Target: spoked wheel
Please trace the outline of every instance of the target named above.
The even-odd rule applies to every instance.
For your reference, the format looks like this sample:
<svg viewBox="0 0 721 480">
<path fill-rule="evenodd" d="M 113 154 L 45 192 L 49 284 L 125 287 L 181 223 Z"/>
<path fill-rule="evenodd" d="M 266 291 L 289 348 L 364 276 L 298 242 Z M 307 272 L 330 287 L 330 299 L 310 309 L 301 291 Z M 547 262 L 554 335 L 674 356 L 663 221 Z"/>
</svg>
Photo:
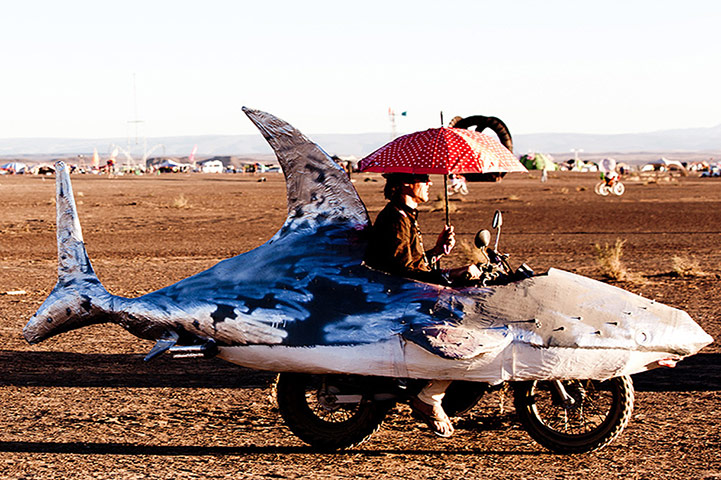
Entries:
<svg viewBox="0 0 721 480">
<path fill-rule="evenodd" d="M 361 443 L 378 430 L 393 403 L 388 401 L 373 401 L 358 395 L 358 401 L 349 401 L 347 394 L 334 384 L 334 375 L 313 375 L 290 373 L 284 373 L 279 376 L 277 387 L 277 401 L 282 418 L 293 433 L 308 444 L 319 449 L 332 450 L 348 448 Z"/>
<path fill-rule="evenodd" d="M 557 453 L 582 453 L 597 450 L 607 445 L 619 435 L 628 423 L 633 409 L 634 392 L 631 377 L 623 376 L 604 381 L 586 380 L 572 380 L 560 382 L 571 400 L 564 398 L 552 381 L 535 381 L 518 383 L 514 387 L 514 403 L 521 422 L 533 439 L 546 448 Z"/>
<path fill-rule="evenodd" d="M 612 193 L 617 196 L 620 196 L 624 194 L 625 190 L 625 185 L 620 182 L 616 182 L 611 189 Z"/>
<path fill-rule="evenodd" d="M 469 192 L 467 186 L 463 186 L 456 188 L 450 186 L 447 188 L 447 192 L 449 196 L 457 193 L 466 196 Z"/>
<path fill-rule="evenodd" d="M 597 183 L 595 187 L 594 188 L 594 192 L 599 195 L 604 196 L 610 195 L 609 194 L 609 188 L 606 184 L 604 181 Z"/>
</svg>

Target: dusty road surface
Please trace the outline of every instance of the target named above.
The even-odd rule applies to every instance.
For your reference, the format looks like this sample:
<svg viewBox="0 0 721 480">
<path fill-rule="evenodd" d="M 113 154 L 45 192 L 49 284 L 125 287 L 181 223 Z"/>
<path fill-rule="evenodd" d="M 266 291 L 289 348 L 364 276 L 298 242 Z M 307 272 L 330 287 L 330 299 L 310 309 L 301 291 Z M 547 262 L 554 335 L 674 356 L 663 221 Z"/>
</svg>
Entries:
<svg viewBox="0 0 721 480">
<path fill-rule="evenodd" d="M 552 455 L 533 442 L 519 426 L 506 392 L 491 393 L 469 414 L 456 420 L 458 433 L 449 440 L 437 439 L 411 417 L 405 405 L 397 406 L 377 435 L 351 451 L 318 454 L 287 431 L 269 397 L 274 376 L 214 360 L 161 358 L 145 364 L 142 359 L 152 346 L 111 325 L 95 326 L 61 335 L 32 347 L 21 338 L 22 327 L 52 289 L 56 279 L 54 178 L 0 176 L 0 336 L 0 478 L 351 478 L 716 479 L 721 478 L 721 350 L 717 341 L 676 368 L 635 375 L 636 404 L 632 420 L 620 438 L 600 452 L 574 456 Z M 625 241 L 622 259 L 632 279 L 616 285 L 687 311 L 713 338 L 721 339 L 721 249 L 721 181 L 691 177 L 658 181 L 628 178 L 625 196 L 605 198 L 594 195 L 595 174 L 558 174 L 541 184 L 538 175 L 516 175 L 496 184 L 470 183 L 470 195 L 452 199 L 452 218 L 460 242 L 451 264 L 463 262 L 463 244 L 469 244 L 478 228 L 488 228 L 495 208 L 505 213 L 500 249 L 510 253 L 512 263 L 526 262 L 539 272 L 555 267 L 603 280 L 593 246 Z M 283 175 L 268 175 L 265 183 L 250 175 L 167 175 L 159 177 L 72 177 L 87 248 L 99 277 L 111 293 L 134 297 L 175 282 L 265 242 L 283 222 L 286 212 Z M 379 176 L 356 176 L 356 185 L 373 218 L 384 204 Z M 422 230 L 433 239 L 443 223 L 443 213 L 430 207 L 421 216 Z M 674 274 L 674 256 L 695 267 L 693 275 L 681 277 Z M 431 194 L 435 196 L 442 182 L 437 178 Z"/>
</svg>

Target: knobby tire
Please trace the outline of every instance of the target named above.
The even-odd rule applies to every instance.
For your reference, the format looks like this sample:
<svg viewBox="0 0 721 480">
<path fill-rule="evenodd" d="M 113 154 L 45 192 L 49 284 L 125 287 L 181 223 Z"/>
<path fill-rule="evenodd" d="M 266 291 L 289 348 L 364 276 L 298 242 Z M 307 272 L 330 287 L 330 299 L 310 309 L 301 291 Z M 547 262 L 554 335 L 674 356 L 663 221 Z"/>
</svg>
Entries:
<svg viewBox="0 0 721 480">
<path fill-rule="evenodd" d="M 618 437 L 628 423 L 633 409 L 634 391 L 630 377 L 623 376 L 604 381 L 579 380 L 563 381 L 564 387 L 577 403 L 566 409 L 548 381 L 534 381 L 517 383 L 514 387 L 514 401 L 517 413 L 522 424 L 531 437 L 540 444 L 553 452 L 571 454 L 591 452 L 602 448 Z"/>
<path fill-rule="evenodd" d="M 363 442 L 379 429 L 389 409 L 393 406 L 392 402 L 365 399 L 356 404 L 333 405 L 323 404 L 318 395 L 324 380 L 332 381 L 332 376 L 313 375 L 292 373 L 284 373 L 279 376 L 277 387 L 277 398 L 280 414 L 291 431 L 303 441 L 320 450 L 334 450 L 350 448 Z"/>
</svg>

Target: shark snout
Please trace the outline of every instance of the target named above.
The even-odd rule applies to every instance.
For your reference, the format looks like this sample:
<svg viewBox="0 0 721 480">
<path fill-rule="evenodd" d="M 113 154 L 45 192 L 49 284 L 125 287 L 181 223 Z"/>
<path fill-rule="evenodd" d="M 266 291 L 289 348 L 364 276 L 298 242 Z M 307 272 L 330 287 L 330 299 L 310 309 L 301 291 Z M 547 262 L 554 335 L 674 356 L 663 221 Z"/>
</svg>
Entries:
<svg viewBox="0 0 721 480">
<path fill-rule="evenodd" d="M 706 332 L 684 312 L 683 312 L 687 319 L 679 328 L 678 337 L 678 341 L 671 343 L 672 347 L 680 354 L 685 356 L 692 355 L 696 353 L 706 346 L 712 343 L 714 339 Z"/>
<path fill-rule="evenodd" d="M 642 348 L 664 352 L 683 357 L 695 354 L 703 348 L 713 342 L 713 338 L 707 333 L 684 311 L 673 309 L 673 313 L 667 324 L 656 325 L 652 328 L 639 329 L 636 333 L 636 341 Z"/>
</svg>

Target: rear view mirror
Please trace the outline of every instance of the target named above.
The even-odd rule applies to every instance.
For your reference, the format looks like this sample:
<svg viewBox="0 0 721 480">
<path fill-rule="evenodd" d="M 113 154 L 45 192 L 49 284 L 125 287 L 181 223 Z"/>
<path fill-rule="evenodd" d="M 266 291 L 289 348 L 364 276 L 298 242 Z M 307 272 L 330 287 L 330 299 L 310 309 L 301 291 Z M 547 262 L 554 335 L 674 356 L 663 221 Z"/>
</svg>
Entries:
<svg viewBox="0 0 721 480">
<path fill-rule="evenodd" d="M 502 214 L 500 210 L 496 210 L 493 217 L 492 224 L 493 229 L 497 229 L 501 227 L 503 222 L 502 218 Z"/>
<path fill-rule="evenodd" d="M 485 229 L 478 231 L 475 237 L 474 242 L 476 248 L 482 249 L 490 245 L 491 238 L 491 234 L 488 230 Z"/>
</svg>

